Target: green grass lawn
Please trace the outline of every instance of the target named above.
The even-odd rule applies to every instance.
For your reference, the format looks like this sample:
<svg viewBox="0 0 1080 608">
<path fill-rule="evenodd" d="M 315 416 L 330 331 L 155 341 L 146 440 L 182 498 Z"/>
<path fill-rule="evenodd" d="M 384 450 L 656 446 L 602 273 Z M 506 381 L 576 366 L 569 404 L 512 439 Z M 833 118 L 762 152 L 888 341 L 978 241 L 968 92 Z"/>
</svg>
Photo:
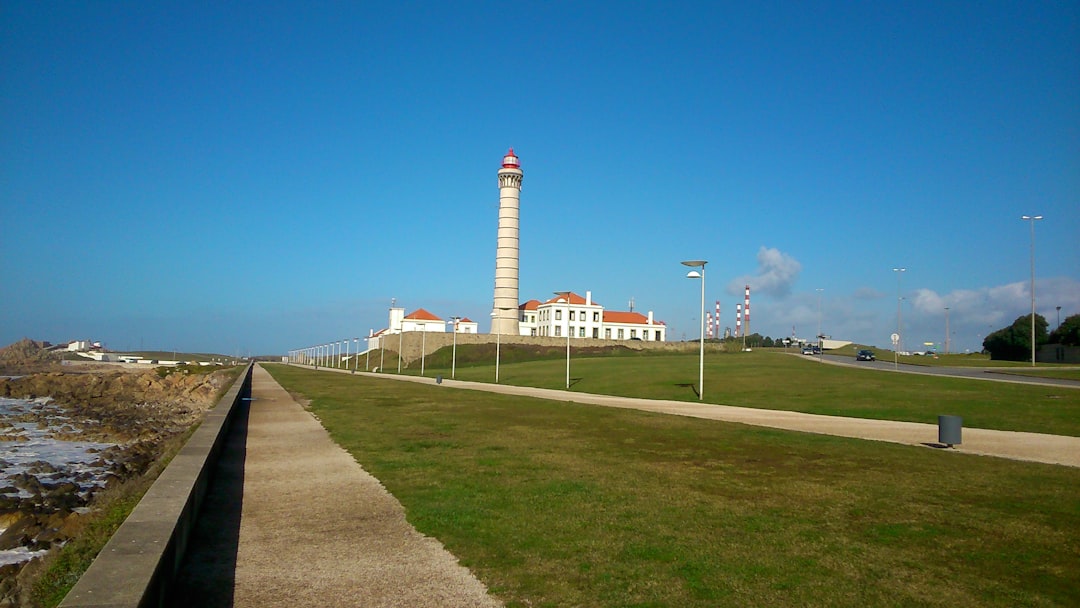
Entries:
<svg viewBox="0 0 1080 608">
<path fill-rule="evenodd" d="M 938 414 L 961 415 L 965 427 L 1023 431 L 1080 436 L 1080 389 L 1038 386 L 911 374 L 824 364 L 812 357 L 786 354 L 777 350 L 761 350 L 748 353 L 705 353 L 705 402 L 721 404 L 863 418 L 900 420 L 936 424 Z M 571 390 L 589 393 L 691 401 L 697 401 L 698 353 L 643 354 L 632 352 L 617 356 L 575 356 L 571 353 Z M 565 387 L 565 351 L 556 350 L 546 358 L 530 361 L 513 347 L 504 347 L 500 383 L 560 389 Z M 494 382 L 494 352 L 477 354 L 460 347 L 456 379 Z M 450 377 L 450 349 L 444 349 L 426 358 L 425 375 Z M 402 373 L 419 374 L 420 366 L 416 361 Z"/>
<path fill-rule="evenodd" d="M 267 365 L 282 386 L 312 399 L 311 408 L 338 442 L 401 501 L 411 524 L 438 539 L 510 606 L 1080 606 L 1080 470 L 891 444 L 780 431 L 719 422 L 518 397 Z M 997 383 L 981 383 L 985 393 L 998 391 Z M 615 384 L 594 379 L 596 387 Z M 777 390 L 766 383 L 759 392 Z"/>
</svg>

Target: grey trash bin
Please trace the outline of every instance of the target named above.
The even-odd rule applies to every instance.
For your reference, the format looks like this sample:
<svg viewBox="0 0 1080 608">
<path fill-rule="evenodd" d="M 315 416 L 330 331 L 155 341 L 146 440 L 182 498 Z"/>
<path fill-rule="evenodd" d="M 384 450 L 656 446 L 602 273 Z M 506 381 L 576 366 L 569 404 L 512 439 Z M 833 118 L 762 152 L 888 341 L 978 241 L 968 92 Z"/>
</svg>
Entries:
<svg viewBox="0 0 1080 608">
<path fill-rule="evenodd" d="M 946 445 L 950 447 L 961 444 L 962 426 L 962 419 L 960 416 L 946 415 L 938 415 L 938 442 Z"/>
<path fill-rule="evenodd" d="M 437 384 L 441 384 L 443 379 L 441 375 L 437 375 L 436 378 L 436 382 Z"/>
</svg>

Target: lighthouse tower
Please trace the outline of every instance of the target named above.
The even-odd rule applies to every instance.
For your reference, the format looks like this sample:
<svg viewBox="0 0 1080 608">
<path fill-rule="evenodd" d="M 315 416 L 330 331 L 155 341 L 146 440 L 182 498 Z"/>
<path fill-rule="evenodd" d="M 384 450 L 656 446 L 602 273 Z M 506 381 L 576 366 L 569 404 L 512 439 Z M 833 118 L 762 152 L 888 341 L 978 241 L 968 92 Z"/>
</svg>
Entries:
<svg viewBox="0 0 1080 608">
<path fill-rule="evenodd" d="M 518 159 L 511 147 L 504 157 L 498 175 L 500 195 L 493 312 L 491 333 L 517 335 L 519 331 L 518 310 L 519 257 L 519 217 L 520 194 L 523 176 Z"/>
</svg>

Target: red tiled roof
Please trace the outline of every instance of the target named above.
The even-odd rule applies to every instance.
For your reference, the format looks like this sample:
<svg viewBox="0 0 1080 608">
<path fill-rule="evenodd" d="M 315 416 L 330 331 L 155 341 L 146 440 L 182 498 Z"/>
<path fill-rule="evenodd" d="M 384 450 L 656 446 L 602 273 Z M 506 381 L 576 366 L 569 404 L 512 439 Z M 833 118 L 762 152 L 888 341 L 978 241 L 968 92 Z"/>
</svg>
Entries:
<svg viewBox="0 0 1080 608">
<path fill-rule="evenodd" d="M 405 316 L 404 319 L 414 320 L 441 321 L 441 318 L 421 308 Z"/>
<path fill-rule="evenodd" d="M 648 324 L 648 319 L 645 315 L 635 312 L 603 311 L 603 322 L 608 323 L 631 324 Z"/>
<path fill-rule="evenodd" d="M 467 317 L 464 317 L 466 318 L 459 319 L 459 323 L 476 323 Z"/>
<path fill-rule="evenodd" d="M 537 310 L 540 303 L 537 299 L 532 299 L 519 306 L 519 310 Z"/>
<path fill-rule="evenodd" d="M 584 297 L 570 291 L 569 298 L 569 303 L 573 305 L 585 305 L 586 301 Z M 549 304 L 558 303 L 559 299 L 563 299 L 562 295 L 555 295 L 543 304 Z M 590 305 L 599 306 L 601 305 L 594 300 Z"/>
</svg>

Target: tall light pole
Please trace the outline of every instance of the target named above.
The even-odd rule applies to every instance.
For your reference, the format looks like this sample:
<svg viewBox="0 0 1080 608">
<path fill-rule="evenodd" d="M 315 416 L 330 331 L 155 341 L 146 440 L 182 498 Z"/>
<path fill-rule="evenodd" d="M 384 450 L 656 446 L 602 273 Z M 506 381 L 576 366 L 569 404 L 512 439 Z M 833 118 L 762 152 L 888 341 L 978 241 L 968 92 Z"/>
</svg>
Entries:
<svg viewBox="0 0 1080 608">
<path fill-rule="evenodd" d="M 704 315 L 705 289 L 705 267 L 708 261 L 702 260 L 690 260 L 680 262 L 684 265 L 693 268 L 700 268 L 700 271 L 696 270 L 692 270 L 687 274 L 687 278 L 696 279 L 701 279 L 701 300 L 699 321 L 700 331 L 699 366 L 699 389 L 698 387 L 699 400 L 703 400 L 704 341 L 705 335 Z"/>
<path fill-rule="evenodd" d="M 491 315 L 493 322 L 492 330 L 495 331 L 497 338 L 496 363 L 495 370 L 495 383 L 499 384 L 499 373 L 501 341 L 501 330 L 496 332 L 495 324 L 498 318 L 498 311 L 493 309 Z"/>
<path fill-rule="evenodd" d="M 897 273 L 897 334 L 899 338 L 897 346 L 897 356 L 902 349 L 902 342 L 903 338 L 902 327 L 901 303 L 902 303 L 900 282 L 902 274 L 906 271 L 906 268 L 899 267 L 901 268 L 893 268 L 892 270 Z"/>
<path fill-rule="evenodd" d="M 425 374 L 426 350 L 426 321 L 422 326 L 422 355 L 421 376 L 423 377 Z"/>
<path fill-rule="evenodd" d="M 354 345 L 354 349 L 356 353 L 354 363 L 353 373 L 355 373 L 358 369 L 359 348 L 358 343 L 359 338 L 355 337 L 353 339 Z"/>
<path fill-rule="evenodd" d="M 949 354 L 950 350 L 950 344 L 949 321 L 949 307 L 944 307 L 945 315 L 945 354 Z"/>
<path fill-rule="evenodd" d="M 1030 249 L 1031 281 L 1031 333 L 1030 337 L 1031 349 L 1031 363 L 1034 368 L 1036 358 L 1035 353 L 1036 347 L 1035 324 L 1035 263 L 1034 259 L 1035 241 L 1035 221 L 1043 219 L 1043 216 L 1039 215 L 1032 216 L 1024 215 L 1020 218 L 1030 223 L 1031 242 Z"/>
<path fill-rule="evenodd" d="M 400 374 L 401 372 L 402 363 L 403 333 L 403 323 L 399 330 L 399 338 L 398 361 L 398 368 L 397 373 Z"/>
<path fill-rule="evenodd" d="M 350 357 L 349 346 L 350 346 L 348 338 L 344 340 L 345 348 L 345 359 L 344 361 L 347 369 L 347 362 Z"/>
<path fill-rule="evenodd" d="M 448 323 L 452 323 L 453 340 L 452 359 L 452 379 L 456 378 L 456 338 L 458 323 L 458 321 L 462 318 L 454 315 Z"/>
<path fill-rule="evenodd" d="M 816 288 L 818 295 L 818 315 L 819 319 L 817 337 L 818 338 L 819 362 L 823 362 L 823 344 L 822 321 L 822 296 L 823 288 Z"/>
<path fill-rule="evenodd" d="M 554 292 L 555 295 L 561 296 L 560 301 L 566 300 L 565 301 L 567 305 L 566 320 L 565 318 L 567 330 L 566 335 L 567 339 L 566 348 L 566 370 L 565 387 L 568 391 L 570 387 L 570 361 L 571 349 L 570 345 L 571 331 L 571 326 L 569 325 L 570 305 L 571 307 L 570 296 L 572 292 L 568 291 L 560 291 L 558 292 Z"/>
</svg>

